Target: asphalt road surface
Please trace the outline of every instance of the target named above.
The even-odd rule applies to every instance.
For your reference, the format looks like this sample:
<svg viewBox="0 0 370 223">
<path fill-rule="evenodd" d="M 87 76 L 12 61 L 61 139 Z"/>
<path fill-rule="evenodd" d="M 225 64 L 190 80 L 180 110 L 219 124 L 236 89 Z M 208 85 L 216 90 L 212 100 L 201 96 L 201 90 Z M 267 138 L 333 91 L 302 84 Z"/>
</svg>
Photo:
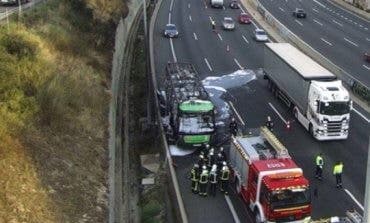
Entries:
<svg viewBox="0 0 370 223">
<path fill-rule="evenodd" d="M 370 64 L 363 59 L 364 52 L 370 53 L 370 21 L 358 17 L 326 0 L 261 0 L 262 5 L 290 30 L 301 38 L 315 49 L 334 63 L 343 69 L 352 76 L 367 86 L 370 87 Z M 302 8 L 307 14 L 307 18 L 303 19 L 297 19 L 291 14 L 297 8 Z"/>
<path fill-rule="evenodd" d="M 313 219 L 337 215 L 343 216 L 346 209 L 355 208 L 361 212 L 365 187 L 365 174 L 369 128 L 369 115 L 360 108 L 356 107 L 357 112 L 352 112 L 349 137 L 346 141 L 318 142 L 298 123 L 294 122 L 294 117 L 281 102 L 274 98 L 268 90 L 266 83 L 260 75 L 257 80 L 251 82 L 244 86 L 233 89 L 228 92 L 233 96 L 234 113 L 240 125 L 244 122 L 248 128 L 257 128 L 265 122 L 267 114 L 271 116 L 276 124 L 275 133 L 287 148 L 294 159 L 304 171 L 306 177 L 310 180 L 312 189 L 317 189 L 319 196 L 312 196 L 313 212 Z M 162 84 L 165 65 L 168 61 L 189 62 L 194 64 L 202 79 L 208 76 L 218 76 L 225 72 L 231 72 L 243 67 L 255 70 L 262 67 L 263 61 L 263 43 L 256 43 L 251 36 L 256 24 L 246 25 L 236 24 L 236 29 L 232 31 L 224 31 L 219 27 L 224 16 L 230 16 L 236 20 L 242 9 L 229 9 L 227 0 L 225 9 L 214 9 L 210 7 L 208 1 L 198 0 L 164 0 L 158 15 L 154 32 L 154 53 L 158 84 Z M 191 155 L 184 157 L 175 157 L 179 183 L 190 222 L 235 222 L 231 211 L 234 209 L 238 219 L 243 222 L 251 222 L 251 213 L 247 211 L 247 207 L 237 195 L 231 193 L 230 198 L 231 204 L 219 193 L 216 198 L 211 197 L 203 198 L 190 193 L 190 181 L 187 177 L 191 166 L 195 161 L 195 157 Z M 344 162 L 343 190 L 335 189 L 335 177 L 331 174 L 333 165 L 338 159 Z M 314 179 L 314 158 L 319 152 L 323 153 L 325 161 L 324 174 L 324 179 L 321 183 Z M 163 31 L 165 24 L 170 22 L 176 24 L 180 34 L 179 38 L 171 40 L 163 37 Z M 212 32 L 210 18 L 216 20 L 217 32 Z M 284 120 L 292 120 L 291 129 L 287 131 Z"/>
</svg>

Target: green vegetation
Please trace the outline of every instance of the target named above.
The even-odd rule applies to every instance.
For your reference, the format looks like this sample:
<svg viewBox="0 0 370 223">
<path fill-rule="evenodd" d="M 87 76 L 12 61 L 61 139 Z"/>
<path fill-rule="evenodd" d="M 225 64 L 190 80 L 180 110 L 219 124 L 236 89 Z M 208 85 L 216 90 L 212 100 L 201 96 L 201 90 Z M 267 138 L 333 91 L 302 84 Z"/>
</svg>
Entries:
<svg viewBox="0 0 370 223">
<path fill-rule="evenodd" d="M 45 222 L 105 222 L 107 217 L 107 172 L 108 164 L 107 137 L 109 92 L 107 86 L 110 69 L 115 27 L 121 15 L 126 15 L 128 11 L 123 0 L 51 0 L 25 13 L 18 22 L 15 15 L 8 26 L 0 26 L 0 181 L 0 222 Z"/>
</svg>

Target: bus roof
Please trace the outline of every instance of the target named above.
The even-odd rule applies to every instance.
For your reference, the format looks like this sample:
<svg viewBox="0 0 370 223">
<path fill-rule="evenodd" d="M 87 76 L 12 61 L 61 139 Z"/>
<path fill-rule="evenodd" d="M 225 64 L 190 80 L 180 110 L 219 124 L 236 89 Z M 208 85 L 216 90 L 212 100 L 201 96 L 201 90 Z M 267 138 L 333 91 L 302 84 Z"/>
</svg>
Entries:
<svg viewBox="0 0 370 223">
<path fill-rule="evenodd" d="M 213 110 L 214 108 L 214 106 L 212 102 L 211 101 L 201 100 L 190 100 L 188 101 L 182 102 L 179 107 L 180 110 L 185 113 L 202 112 L 209 112 Z"/>
<path fill-rule="evenodd" d="M 332 73 L 317 63 L 312 59 L 290 44 L 288 43 L 266 43 L 265 45 L 273 52 L 277 55 L 283 60 L 291 67 L 295 70 L 305 79 L 316 79 L 314 80 L 322 79 L 331 80 L 336 79 L 336 76 Z"/>
</svg>

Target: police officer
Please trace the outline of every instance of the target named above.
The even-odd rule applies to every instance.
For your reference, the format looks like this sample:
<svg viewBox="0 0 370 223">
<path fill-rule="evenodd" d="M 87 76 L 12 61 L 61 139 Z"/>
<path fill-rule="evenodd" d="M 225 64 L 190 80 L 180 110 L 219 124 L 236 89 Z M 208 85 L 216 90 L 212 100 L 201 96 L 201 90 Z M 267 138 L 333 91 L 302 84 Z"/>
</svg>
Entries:
<svg viewBox="0 0 370 223">
<path fill-rule="evenodd" d="M 266 126 L 270 131 L 274 131 L 273 130 L 274 122 L 273 124 L 272 120 L 270 116 L 267 116 Z"/>
<path fill-rule="evenodd" d="M 336 187 L 338 188 L 342 188 L 342 177 L 343 167 L 343 163 L 341 162 L 337 162 L 334 166 L 333 171 L 334 176 L 335 174 L 336 180 Z"/>
<path fill-rule="evenodd" d="M 210 187 L 210 194 L 213 196 L 217 195 L 216 194 L 217 178 L 217 165 L 214 164 L 212 167 L 212 168 L 209 175 Z"/>
<path fill-rule="evenodd" d="M 207 196 L 207 192 L 208 176 L 208 172 L 206 168 L 206 166 L 203 166 L 202 170 L 203 168 L 201 175 L 200 173 L 199 188 L 199 195 L 203 196 Z"/>
<path fill-rule="evenodd" d="M 193 168 L 191 170 L 191 182 L 192 182 L 191 186 L 192 192 L 196 194 L 197 193 L 199 192 L 199 166 L 198 164 L 194 164 Z"/>
<path fill-rule="evenodd" d="M 221 185 L 220 189 L 222 193 L 223 191 L 226 195 L 228 194 L 228 190 L 229 180 L 230 171 L 226 163 L 227 162 L 223 162 L 223 168 L 222 166 L 220 181 L 221 179 Z"/>
<path fill-rule="evenodd" d="M 322 153 L 319 153 L 316 157 L 315 161 L 316 165 L 316 169 L 315 176 L 317 179 L 322 180 L 322 174 L 324 162 L 322 155 Z"/>
<path fill-rule="evenodd" d="M 238 131 L 238 128 L 237 123 L 235 119 L 236 118 L 232 118 L 229 126 L 230 129 L 230 133 L 232 136 L 236 136 Z"/>
</svg>

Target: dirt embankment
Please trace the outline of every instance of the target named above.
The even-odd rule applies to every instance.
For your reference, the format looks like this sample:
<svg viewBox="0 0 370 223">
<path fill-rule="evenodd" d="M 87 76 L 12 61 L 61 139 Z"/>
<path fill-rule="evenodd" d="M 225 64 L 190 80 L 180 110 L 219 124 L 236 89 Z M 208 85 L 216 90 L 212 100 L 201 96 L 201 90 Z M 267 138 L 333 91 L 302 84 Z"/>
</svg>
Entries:
<svg viewBox="0 0 370 223">
<path fill-rule="evenodd" d="M 116 24 L 121 15 L 127 14 L 127 8 L 124 1 L 118 0 L 51 0 L 22 15 L 20 22 L 15 21 L 6 26 L 0 27 L 0 222 L 22 222 L 33 223 L 64 222 L 107 222 L 107 177 L 108 159 L 107 140 L 109 91 L 108 87 L 115 28 Z"/>
</svg>

